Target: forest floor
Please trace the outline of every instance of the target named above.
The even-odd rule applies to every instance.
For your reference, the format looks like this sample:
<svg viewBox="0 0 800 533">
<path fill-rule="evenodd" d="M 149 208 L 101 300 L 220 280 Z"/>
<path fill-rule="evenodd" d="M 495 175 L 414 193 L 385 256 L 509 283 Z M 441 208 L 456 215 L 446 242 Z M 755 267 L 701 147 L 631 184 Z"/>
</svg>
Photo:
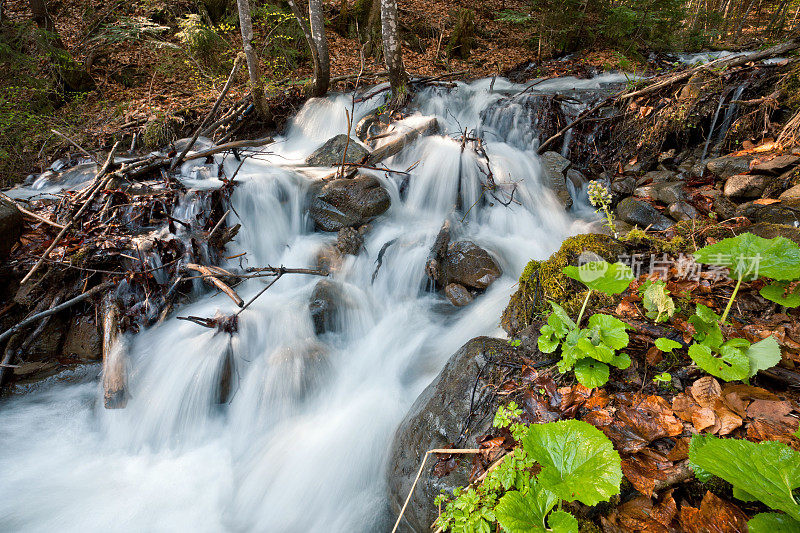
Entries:
<svg viewBox="0 0 800 533">
<path fill-rule="evenodd" d="M 0 185 L 18 183 L 30 172 L 40 172 L 73 148 L 50 130 L 56 128 L 90 151 L 108 150 L 116 139 L 128 141 L 135 131 L 145 134 L 151 124 L 170 124 L 168 135 L 151 135 L 152 148 L 189 134 L 217 97 L 226 78 L 232 59 L 242 45 L 232 15 L 221 15 L 212 43 L 198 53 L 180 39 L 181 23 L 196 4 L 188 0 L 178 0 L 165 7 L 161 2 L 108 3 L 97 0 L 64 0 L 50 4 L 59 35 L 76 60 L 87 66 L 97 89 L 65 101 L 54 99 L 46 81 L 46 65 L 32 36 L 28 0 L 8 0 L 1 44 L 10 43 L 10 48 L 0 50 L 0 64 L 17 74 L 0 80 Z M 431 76 L 457 72 L 460 80 L 506 74 L 517 66 L 535 61 L 538 48 L 531 29 L 497 20 L 501 9 L 525 11 L 525 3 L 520 0 L 489 0 L 478 7 L 462 2 L 412 0 L 401 4 L 399 13 L 408 39 L 404 39 L 404 61 L 410 74 Z M 311 75 L 308 54 L 292 19 L 280 7 L 255 14 L 255 28 L 273 101 L 281 108 L 279 119 L 290 115 L 303 100 L 301 88 Z M 636 51 L 591 50 L 560 60 L 543 61 L 525 72 L 526 77 L 572 74 L 584 77 L 597 70 L 646 68 L 635 61 Z M 346 4 L 326 4 L 332 77 L 354 75 L 361 69 L 361 48 L 352 24 L 342 24 L 339 9 Z M 469 58 L 447 57 L 446 48 L 460 9 L 476 9 L 474 45 Z M 241 73 L 227 99 L 231 103 L 247 92 L 245 73 Z M 383 71 L 385 67 L 376 57 L 366 57 L 363 66 L 365 74 Z M 344 90 L 349 87 L 339 82 L 331 90 Z"/>
</svg>

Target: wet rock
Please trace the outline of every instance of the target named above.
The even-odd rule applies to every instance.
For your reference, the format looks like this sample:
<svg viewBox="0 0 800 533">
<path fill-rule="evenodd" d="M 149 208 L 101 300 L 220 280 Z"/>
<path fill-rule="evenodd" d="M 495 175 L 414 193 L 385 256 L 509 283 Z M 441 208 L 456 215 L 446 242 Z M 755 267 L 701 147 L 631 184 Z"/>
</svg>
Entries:
<svg viewBox="0 0 800 533">
<path fill-rule="evenodd" d="M 668 170 L 656 170 L 647 172 L 644 176 L 637 181 L 637 185 L 640 184 L 653 183 L 653 184 L 666 182 L 675 181 L 676 173 Z"/>
<path fill-rule="evenodd" d="M 779 197 L 780 200 L 787 199 L 800 199 L 800 183 L 783 192 Z"/>
<path fill-rule="evenodd" d="M 636 187 L 636 182 L 635 178 L 631 176 L 618 178 L 611 183 L 610 189 L 614 196 L 615 200 L 619 201 L 624 198 L 633 194 Z"/>
<path fill-rule="evenodd" d="M 689 220 L 695 219 L 699 217 L 699 212 L 689 203 L 683 201 L 679 201 L 669 205 L 668 210 L 669 215 L 674 219 L 678 221 Z"/>
<path fill-rule="evenodd" d="M 23 362 L 13 369 L 14 378 L 16 382 L 27 383 L 41 380 L 54 375 L 58 372 L 59 365 L 55 362 L 51 361 L 35 361 L 31 362 Z"/>
<path fill-rule="evenodd" d="M 342 304 L 345 296 L 341 286 L 335 282 L 324 279 L 317 283 L 312 293 L 309 303 L 309 309 L 314 325 L 315 333 L 318 335 L 328 332 L 335 332 L 341 330 L 341 320 L 340 313 Z"/>
<path fill-rule="evenodd" d="M 387 191 L 383 188 L 378 180 L 371 176 L 359 175 L 352 179 L 336 179 L 328 182 L 315 184 L 310 191 L 311 197 L 309 211 L 318 228 L 325 231 L 338 231 L 345 227 L 360 226 L 386 211 L 390 206 L 390 199 Z"/>
<path fill-rule="evenodd" d="M 571 164 L 570 161 L 563 157 L 558 152 L 549 151 L 541 155 L 542 175 L 544 185 L 551 189 L 555 194 L 563 206 L 568 209 L 572 204 L 572 199 L 567 189 L 565 172 Z"/>
<path fill-rule="evenodd" d="M 611 236 L 613 236 L 605 218 L 591 222 L 584 231 L 586 234 L 601 234 Z M 621 220 L 614 220 L 614 229 L 616 232 L 618 237 L 623 237 L 633 229 L 633 226 Z"/>
<path fill-rule="evenodd" d="M 734 175 L 746 173 L 750 170 L 750 164 L 753 158 L 747 154 L 742 156 L 724 156 L 708 160 L 706 164 L 706 168 L 718 177 L 724 179 Z"/>
<path fill-rule="evenodd" d="M 64 355 L 72 355 L 86 361 L 98 360 L 102 358 L 102 341 L 99 329 L 92 316 L 74 316 L 69 321 L 68 328 L 62 351 Z"/>
<path fill-rule="evenodd" d="M 648 228 L 658 231 L 662 231 L 672 226 L 675 222 L 662 214 L 649 203 L 629 197 L 620 202 L 616 208 L 616 214 L 618 218 L 632 225 L 637 225 L 642 228 Z"/>
<path fill-rule="evenodd" d="M 757 223 L 745 228 L 746 231 L 754 234 L 763 238 L 770 239 L 780 236 L 790 239 L 800 246 L 800 228 L 781 224 Z"/>
<path fill-rule="evenodd" d="M 488 252 L 471 241 L 457 241 L 449 244 L 443 263 L 443 279 L 441 284 L 446 286 L 452 283 L 457 283 L 467 287 L 478 289 L 485 289 L 502 274 L 501 268 Z"/>
<path fill-rule="evenodd" d="M 369 154 L 369 150 L 363 146 L 360 142 L 354 139 L 350 138 L 348 143 L 348 136 L 345 134 L 340 134 L 325 142 L 321 147 L 316 150 L 307 158 L 306 163 L 311 166 L 334 167 L 342 164 L 342 158 L 345 151 L 345 146 L 347 151 L 344 162 L 347 164 L 355 164 L 361 162 L 365 156 Z"/>
<path fill-rule="evenodd" d="M 761 175 L 739 174 L 729 177 L 725 183 L 723 191 L 725 196 L 731 198 L 757 198 L 761 196 L 769 182 L 771 178 Z"/>
<path fill-rule="evenodd" d="M 720 193 L 713 201 L 713 211 L 718 214 L 720 220 L 727 220 L 736 216 L 737 209 L 737 205 L 725 196 Z"/>
<path fill-rule="evenodd" d="M 579 171 L 575 169 L 569 169 L 566 174 L 566 177 L 572 184 L 576 189 L 579 189 L 585 185 L 589 181 L 585 175 Z"/>
<path fill-rule="evenodd" d="M 650 197 L 665 204 L 669 204 L 688 199 L 688 196 L 683 189 L 683 184 L 680 182 L 658 182 L 652 184 L 639 187 L 634 191 L 633 195 L 642 198 Z"/>
<path fill-rule="evenodd" d="M 486 337 L 479 337 L 469 341 L 452 355 L 440 373 L 416 400 L 396 432 L 390 452 L 387 473 L 388 496 L 393 516 L 398 515 L 415 478 L 421 461 L 426 451 L 452 444 L 462 448 L 477 447 L 475 437 L 486 433 L 490 427 L 499 402 L 485 386 L 490 379 L 489 372 L 481 372 L 491 353 L 503 354 L 503 357 L 514 357 L 514 352 L 505 340 Z M 404 513 L 400 531 L 428 532 L 438 513 L 432 501 L 442 489 L 449 491 L 458 486 L 466 485 L 470 470 L 469 461 L 463 461 L 453 472 L 441 478 L 433 474 L 430 468 L 424 469 L 414 491 L 414 495 Z M 472 405 L 472 416 L 468 417 Z M 469 427 L 464 427 L 465 420 Z"/>
<path fill-rule="evenodd" d="M 468 305 L 474 298 L 467 288 L 462 285 L 455 283 L 449 283 L 444 290 L 445 294 L 454 306 L 461 307 Z"/>
<path fill-rule="evenodd" d="M 389 119 L 388 114 L 383 114 L 379 115 L 373 112 L 361 119 L 354 130 L 358 138 L 365 142 L 370 137 L 372 137 L 384 133 L 387 129 Z"/>
<path fill-rule="evenodd" d="M 788 225 L 796 227 L 800 226 L 800 200 L 792 199 L 784 199 L 779 202 L 764 205 L 748 202 L 739 206 L 737 210 L 737 216 L 743 216 L 754 222 Z"/>
<path fill-rule="evenodd" d="M 360 231 L 350 227 L 340 229 L 337 236 L 336 248 L 343 254 L 357 255 L 363 245 L 364 239 Z"/>
<path fill-rule="evenodd" d="M 23 230 L 23 221 L 22 214 L 14 204 L 4 199 L 0 198 L 0 261 L 7 258 L 13 246 L 18 242 Z"/>
<path fill-rule="evenodd" d="M 783 172 L 799 162 L 800 162 L 800 156 L 796 155 L 787 154 L 777 156 L 769 160 L 755 164 L 752 169 L 753 172 L 771 174 L 777 175 Z"/>
<path fill-rule="evenodd" d="M 56 358 L 62 354 L 62 340 L 64 339 L 65 325 L 63 319 L 57 316 L 53 316 L 42 332 L 30 346 L 26 353 L 22 354 L 22 358 L 27 361 L 44 361 Z"/>
</svg>

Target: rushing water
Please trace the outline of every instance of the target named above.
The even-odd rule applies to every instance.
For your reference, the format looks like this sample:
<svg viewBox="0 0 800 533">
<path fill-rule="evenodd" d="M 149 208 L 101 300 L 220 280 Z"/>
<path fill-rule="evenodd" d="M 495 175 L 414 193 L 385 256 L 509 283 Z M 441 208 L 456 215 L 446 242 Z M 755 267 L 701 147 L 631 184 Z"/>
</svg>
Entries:
<svg viewBox="0 0 800 533">
<path fill-rule="evenodd" d="M 124 410 L 104 410 L 95 368 L 69 381 L 53 380 L 33 393 L 13 397 L 0 403 L 0 531 L 231 531 L 322 532 L 380 531 L 387 523 L 384 468 L 394 430 L 419 392 L 427 385 L 454 351 L 473 336 L 500 333 L 496 323 L 527 260 L 545 257 L 583 224 L 564 212 L 540 182 L 540 165 L 527 128 L 512 115 L 521 110 L 496 104 L 523 89 L 498 78 L 490 89 L 490 80 L 426 90 L 415 100 L 419 115 L 438 117 L 442 134 L 424 138 L 385 163 L 401 172 L 418 163 L 409 174 L 374 172 L 389 192 L 393 206 L 373 223 L 361 254 L 347 257 L 332 279 L 346 287 L 340 331 L 316 337 L 307 304 L 318 277 L 286 274 L 241 315 L 238 334 L 221 334 L 175 318 L 126 340 L 130 354 L 129 401 Z M 302 201 L 313 174 L 300 166 L 303 159 L 332 135 L 344 132 L 351 97 L 342 95 L 309 101 L 269 153 L 247 159 L 238 174 L 229 223 L 243 224 L 229 254 L 248 253 L 227 266 L 314 266 L 319 250 L 333 242 L 336 235 L 314 232 Z M 424 272 L 425 258 L 441 224 L 450 215 L 458 238 L 469 238 L 494 254 L 505 274 L 466 308 L 456 309 L 439 294 L 430 292 Z M 478 201 L 485 162 L 471 149 L 462 150 L 458 134 L 466 128 L 482 136 L 498 190 L 488 203 Z M 207 295 L 178 314 L 208 316 L 237 309 L 225 295 Z M 219 376 L 229 355 L 235 363 L 233 395 L 228 404 L 216 404 Z M 198 187 L 215 185 L 207 168 L 197 161 L 183 165 L 185 183 Z M 597 87 L 611 79 L 581 81 L 566 79 L 537 88 L 542 91 Z M 264 286 L 265 280 L 253 279 L 236 289 L 246 301 Z M 378 97 L 355 106 L 355 121 L 382 102 Z M 393 238 L 376 279 L 371 282 L 378 251 Z M 452 213 L 460 187 L 464 209 L 473 204 L 467 215 Z M 229 176 L 239 164 L 229 157 L 225 164 Z"/>
</svg>

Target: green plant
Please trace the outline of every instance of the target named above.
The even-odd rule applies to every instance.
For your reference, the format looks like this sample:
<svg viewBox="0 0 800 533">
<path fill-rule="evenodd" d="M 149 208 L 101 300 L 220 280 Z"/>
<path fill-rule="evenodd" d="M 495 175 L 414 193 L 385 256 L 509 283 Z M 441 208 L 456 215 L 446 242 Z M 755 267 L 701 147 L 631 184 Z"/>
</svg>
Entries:
<svg viewBox="0 0 800 533">
<path fill-rule="evenodd" d="M 732 484 L 734 497 L 744 501 L 760 501 L 771 508 L 785 513 L 759 513 L 748 522 L 750 533 L 776 533 L 800 530 L 800 506 L 794 493 L 800 486 L 800 454 L 783 443 L 772 441 L 756 443 L 738 439 L 722 439 L 709 435 L 694 435 L 691 441 L 689 451 L 690 462 L 698 479 L 706 482 L 713 474 Z"/>
<path fill-rule="evenodd" d="M 495 427 L 503 428 L 508 427 L 519 444 L 490 472 L 479 486 L 454 490 L 452 497 L 442 493 L 435 502 L 445 507 L 435 524 L 443 529 L 456 532 L 492 532 L 495 521 L 508 533 L 544 532 L 577 533 L 579 524 L 573 516 L 560 508 L 562 501 L 579 501 L 587 505 L 594 505 L 618 493 L 622 477 L 620 458 L 609 439 L 598 429 L 583 421 L 569 420 L 528 426 L 514 421 L 522 412 L 513 402 L 506 407 L 499 408 L 495 420 Z M 538 464 L 541 468 L 537 476 L 532 470 Z"/>
<path fill-rule="evenodd" d="M 689 347 L 689 355 L 695 363 L 708 373 L 726 381 L 743 380 L 753 376 L 760 370 L 772 367 L 781 360 L 780 348 L 773 335 L 753 344 L 742 338 L 733 338 L 725 341 L 720 325 L 721 317 L 702 304 L 698 304 L 696 312 L 688 321 L 696 329 L 693 337 L 696 342 Z"/>
<path fill-rule="evenodd" d="M 669 295 L 671 293 L 666 288 L 666 283 L 661 280 L 652 281 L 648 279 L 639 289 L 646 312 L 646 316 L 652 319 L 656 322 L 665 322 L 674 315 L 676 308 L 674 301 Z"/>
<path fill-rule="evenodd" d="M 631 365 L 628 354 L 620 354 L 616 352 L 628 345 L 627 324 L 612 316 L 598 313 L 591 316 L 585 329 L 580 326 L 591 292 L 595 290 L 608 294 L 619 294 L 629 286 L 633 278 L 632 270 L 621 263 L 610 264 L 604 261 L 586 263 L 578 268 L 570 265 L 563 269 L 563 273 L 570 278 L 580 281 L 589 287 L 587 294 L 577 320 L 573 321 L 564 309 L 554 302 L 550 302 L 553 311 L 540 331 L 538 346 L 543 353 L 552 353 L 561 346 L 561 359 L 558 364 L 559 371 L 563 373 L 574 369 L 575 375 L 579 382 L 590 389 L 607 383 L 610 373 L 609 365 L 624 369 Z"/>
<path fill-rule="evenodd" d="M 663 372 L 653 377 L 653 382 L 657 383 L 662 384 L 670 383 L 672 378 L 671 374 L 667 372 Z"/>
<path fill-rule="evenodd" d="M 654 343 L 657 348 L 663 352 L 669 353 L 676 349 L 681 348 L 682 344 L 676 341 L 663 337 L 662 337 L 655 340 Z"/>
<path fill-rule="evenodd" d="M 613 216 L 610 210 L 612 197 L 610 192 L 600 181 L 594 180 L 587 187 L 587 192 L 590 203 L 594 206 L 603 211 L 606 218 L 606 223 L 614 237 L 618 236 L 614 225 Z"/>
<path fill-rule="evenodd" d="M 698 250 L 694 253 L 695 262 L 706 264 L 712 264 L 727 267 L 737 282 L 720 321 L 725 322 L 743 280 L 748 277 L 755 279 L 761 276 L 780 281 L 800 279 L 800 248 L 793 242 L 783 237 L 776 237 L 772 239 L 766 239 L 750 233 L 743 233 L 735 237 L 728 238 Z"/>
</svg>

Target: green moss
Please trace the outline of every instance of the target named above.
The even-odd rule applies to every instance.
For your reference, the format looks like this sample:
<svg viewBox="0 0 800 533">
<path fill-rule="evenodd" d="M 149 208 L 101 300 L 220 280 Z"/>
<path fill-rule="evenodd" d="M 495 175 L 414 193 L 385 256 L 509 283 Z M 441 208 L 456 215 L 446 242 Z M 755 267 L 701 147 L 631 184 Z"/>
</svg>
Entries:
<svg viewBox="0 0 800 533">
<path fill-rule="evenodd" d="M 622 240 L 632 246 L 646 248 L 656 253 L 661 253 L 676 254 L 682 251 L 686 248 L 686 236 L 677 234 L 670 239 L 665 239 L 649 233 L 637 228 L 633 228 L 629 233 L 622 237 Z"/>
<path fill-rule="evenodd" d="M 619 256 L 626 251 L 625 246 L 609 236 L 598 234 L 583 234 L 566 239 L 559 250 L 545 261 L 530 261 L 523 271 L 519 279 L 518 289 L 512 296 L 501 318 L 501 326 L 512 336 L 534 322 L 535 318 L 550 309 L 548 301 L 552 300 L 560 304 L 571 314 L 577 315 L 586 295 L 585 286 L 565 276 L 562 271 L 565 266 L 576 263 L 580 254 L 585 251 L 592 252 L 612 262 L 617 261 Z M 594 307 L 610 304 L 613 299 L 603 294 L 593 293 L 588 304 Z"/>
<path fill-rule="evenodd" d="M 474 42 L 475 26 L 475 12 L 468 9 L 463 9 L 459 11 L 455 27 L 446 47 L 446 53 L 447 57 L 453 57 L 457 55 L 462 59 L 468 59 Z"/>
<path fill-rule="evenodd" d="M 178 128 L 177 120 L 173 118 L 161 116 L 147 123 L 142 138 L 142 142 L 145 148 L 152 149 L 156 149 L 163 148 L 177 138 Z"/>
</svg>

